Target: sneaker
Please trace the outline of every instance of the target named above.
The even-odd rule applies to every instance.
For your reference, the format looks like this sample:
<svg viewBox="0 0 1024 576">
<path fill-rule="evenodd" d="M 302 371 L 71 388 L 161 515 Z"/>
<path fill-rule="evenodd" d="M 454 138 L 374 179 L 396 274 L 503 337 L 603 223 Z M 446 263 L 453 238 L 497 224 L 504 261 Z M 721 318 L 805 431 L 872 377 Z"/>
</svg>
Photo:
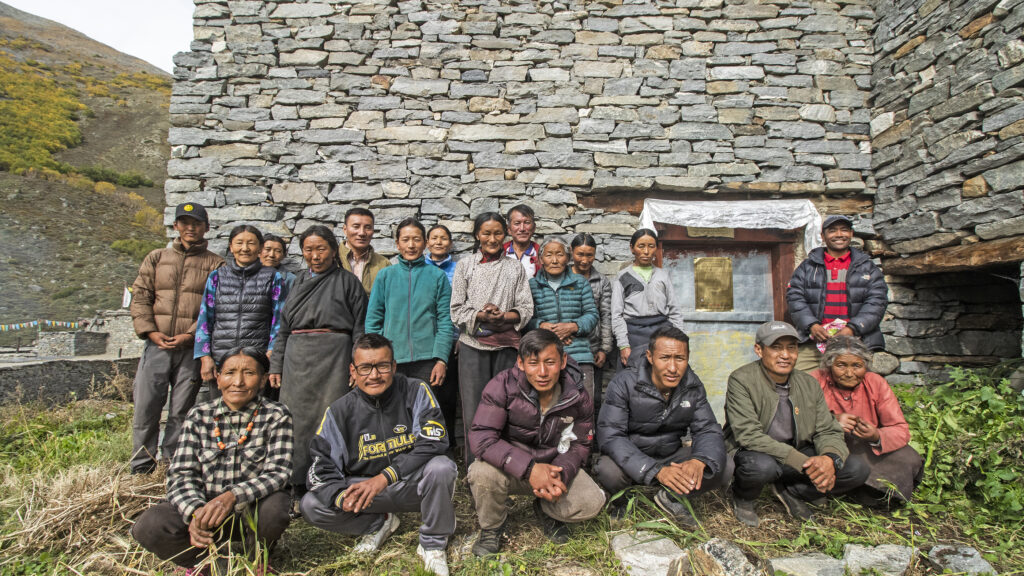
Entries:
<svg viewBox="0 0 1024 576">
<path fill-rule="evenodd" d="M 449 569 L 447 561 L 446 554 L 444 549 L 430 550 L 426 550 L 420 545 L 417 549 L 417 554 L 423 560 L 425 570 L 438 576 L 449 576 Z"/>
<path fill-rule="evenodd" d="M 698 528 L 698 522 L 689 509 L 686 503 L 680 501 L 673 495 L 664 489 L 659 489 L 654 497 L 654 501 L 658 508 L 660 509 L 668 516 L 669 520 L 682 527 L 691 528 Z"/>
<path fill-rule="evenodd" d="M 397 515 L 393 513 L 388 513 L 380 529 L 374 533 L 364 535 L 353 548 L 353 552 L 357 554 L 366 554 L 373 553 L 379 550 L 381 546 L 397 529 L 399 525 L 399 520 Z"/>
<path fill-rule="evenodd" d="M 535 499 L 533 505 L 534 511 L 537 516 L 544 534 L 552 543 L 560 545 L 569 541 L 569 530 L 567 524 L 552 518 L 543 512 L 539 499 Z"/>
<path fill-rule="evenodd" d="M 813 513 L 807 504 L 802 500 L 792 495 L 784 488 L 780 489 L 779 486 L 772 484 L 772 492 L 783 505 L 787 513 L 792 517 L 805 521 L 813 519 Z"/>
<path fill-rule="evenodd" d="M 737 520 L 746 525 L 755 528 L 759 525 L 759 518 L 755 510 L 755 504 L 754 500 L 749 500 L 743 499 L 737 496 L 733 495 L 732 501 L 734 514 Z"/>
<path fill-rule="evenodd" d="M 475 556 L 482 557 L 497 554 L 501 548 L 501 543 L 504 531 L 504 525 L 494 529 L 481 529 L 478 537 L 471 550 Z"/>
</svg>

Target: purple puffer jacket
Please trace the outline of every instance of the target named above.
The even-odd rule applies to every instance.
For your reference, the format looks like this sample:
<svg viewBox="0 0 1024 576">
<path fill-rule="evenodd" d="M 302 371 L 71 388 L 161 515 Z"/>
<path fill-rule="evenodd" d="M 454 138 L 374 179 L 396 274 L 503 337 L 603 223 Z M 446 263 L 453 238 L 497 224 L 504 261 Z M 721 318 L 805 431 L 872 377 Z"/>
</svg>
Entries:
<svg viewBox="0 0 1024 576">
<path fill-rule="evenodd" d="M 469 433 L 469 445 L 474 455 L 515 478 L 526 479 L 526 473 L 533 461 L 547 463 L 562 467 L 562 480 L 568 487 L 589 455 L 594 434 L 593 419 L 593 401 L 584 389 L 582 374 L 574 360 L 569 357 L 566 369 L 562 373 L 562 393 L 555 405 L 542 418 L 538 402 L 538 394 L 529 383 L 524 372 L 515 366 L 498 374 L 486 386 Z M 558 448 L 561 438 L 568 433 L 568 428 L 576 437 L 569 442 L 567 451 L 559 452 Z"/>
</svg>

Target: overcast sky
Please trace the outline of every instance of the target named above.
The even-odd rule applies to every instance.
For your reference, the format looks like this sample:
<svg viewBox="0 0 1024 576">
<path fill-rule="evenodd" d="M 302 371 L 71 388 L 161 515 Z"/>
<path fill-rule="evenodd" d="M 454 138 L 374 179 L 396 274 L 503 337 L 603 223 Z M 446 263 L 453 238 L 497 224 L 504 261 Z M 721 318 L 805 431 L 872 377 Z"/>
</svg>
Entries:
<svg viewBox="0 0 1024 576">
<path fill-rule="evenodd" d="M 61 23 L 120 51 L 140 58 L 170 73 L 173 67 L 172 57 L 175 53 L 188 50 L 192 37 L 192 15 L 194 8 L 192 0 L 3 0 L 3 2 L 20 10 Z"/>
</svg>

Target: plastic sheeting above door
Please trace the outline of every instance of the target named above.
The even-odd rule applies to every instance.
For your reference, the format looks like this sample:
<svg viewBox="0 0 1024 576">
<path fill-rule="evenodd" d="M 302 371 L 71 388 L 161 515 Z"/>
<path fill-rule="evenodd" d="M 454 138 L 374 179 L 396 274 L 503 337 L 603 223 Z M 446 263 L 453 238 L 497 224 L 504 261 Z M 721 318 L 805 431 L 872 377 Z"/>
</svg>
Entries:
<svg viewBox="0 0 1024 576">
<path fill-rule="evenodd" d="M 646 199 L 640 217 L 641 226 L 654 229 L 654 222 L 674 225 L 706 228 L 777 229 L 786 230 L 804 228 L 804 246 L 807 251 L 822 245 L 820 234 L 822 219 L 812 202 L 806 199 L 796 200 L 710 201 L 679 201 Z"/>
</svg>

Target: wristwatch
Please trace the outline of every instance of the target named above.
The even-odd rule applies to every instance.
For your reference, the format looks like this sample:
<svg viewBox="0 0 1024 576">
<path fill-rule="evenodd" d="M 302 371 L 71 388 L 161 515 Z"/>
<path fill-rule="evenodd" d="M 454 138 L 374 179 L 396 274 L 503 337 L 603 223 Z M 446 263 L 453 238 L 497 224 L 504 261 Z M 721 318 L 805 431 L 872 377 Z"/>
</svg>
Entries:
<svg viewBox="0 0 1024 576">
<path fill-rule="evenodd" d="M 825 453 L 824 455 L 830 458 L 833 462 L 835 468 L 836 474 L 843 468 L 844 464 L 843 459 L 839 456 L 833 453 Z"/>
</svg>

